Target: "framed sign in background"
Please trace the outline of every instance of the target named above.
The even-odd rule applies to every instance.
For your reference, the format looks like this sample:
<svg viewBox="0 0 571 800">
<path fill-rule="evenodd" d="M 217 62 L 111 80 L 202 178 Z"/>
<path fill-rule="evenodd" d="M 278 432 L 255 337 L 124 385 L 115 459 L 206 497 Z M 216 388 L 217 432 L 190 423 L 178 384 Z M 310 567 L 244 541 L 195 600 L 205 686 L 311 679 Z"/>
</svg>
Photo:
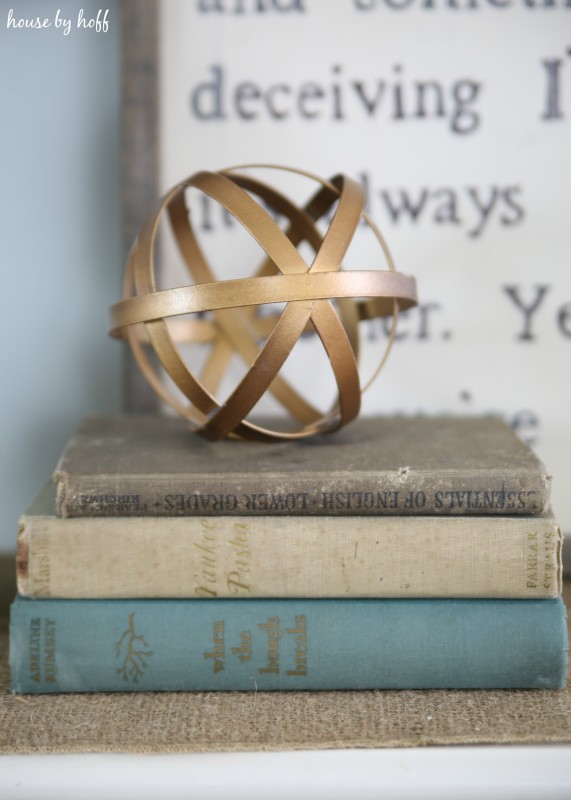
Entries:
<svg viewBox="0 0 571 800">
<path fill-rule="evenodd" d="M 142 22 L 142 8 L 152 9 L 158 23 L 156 105 L 157 118 L 156 181 L 161 192 L 199 169 L 216 169 L 240 163 L 283 163 L 327 176 L 342 171 L 362 181 L 368 193 L 368 211 L 386 235 L 399 270 L 417 275 L 420 307 L 402 315 L 393 351 L 381 377 L 364 396 L 363 413 L 501 413 L 537 451 L 553 475 L 553 506 L 567 531 L 571 531 L 568 454 L 571 447 L 571 282 L 569 209 L 571 205 L 571 5 L 563 0 L 201 0 L 157 4 L 128 3 Z M 260 255 L 237 224 L 211 201 L 191 197 L 192 220 L 219 278 L 252 274 Z M 326 362 L 303 343 L 305 350 L 290 369 L 324 407 L 332 399 Z M 388 326 L 377 320 L 367 324 L 363 371 L 370 370 L 387 340 Z M 383 266 L 370 234 L 364 229 L 348 266 Z M 185 281 L 166 233 L 160 262 L 163 287 Z M 314 188 L 294 180 L 288 187 L 297 198 L 307 197 Z"/>
</svg>

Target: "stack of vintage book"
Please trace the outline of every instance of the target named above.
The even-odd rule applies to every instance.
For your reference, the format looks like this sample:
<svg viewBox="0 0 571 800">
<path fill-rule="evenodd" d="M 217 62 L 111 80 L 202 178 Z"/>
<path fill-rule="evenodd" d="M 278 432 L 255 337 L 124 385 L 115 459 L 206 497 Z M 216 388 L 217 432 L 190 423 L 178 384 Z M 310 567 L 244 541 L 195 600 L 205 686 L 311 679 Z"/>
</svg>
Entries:
<svg viewBox="0 0 571 800">
<path fill-rule="evenodd" d="M 548 508 L 550 481 L 541 463 L 507 425 L 497 418 L 410 417 L 363 418 L 337 434 L 308 441 L 263 445 L 229 441 L 210 443 L 188 432 L 179 420 L 149 416 L 121 415 L 87 418 L 66 448 L 54 475 L 56 485 L 49 485 L 21 519 L 17 561 L 19 595 L 12 606 L 10 656 L 13 688 L 16 692 L 202 690 L 272 690 L 397 688 L 558 688 L 564 685 L 567 662 L 565 610 L 561 600 L 561 530 Z"/>
</svg>

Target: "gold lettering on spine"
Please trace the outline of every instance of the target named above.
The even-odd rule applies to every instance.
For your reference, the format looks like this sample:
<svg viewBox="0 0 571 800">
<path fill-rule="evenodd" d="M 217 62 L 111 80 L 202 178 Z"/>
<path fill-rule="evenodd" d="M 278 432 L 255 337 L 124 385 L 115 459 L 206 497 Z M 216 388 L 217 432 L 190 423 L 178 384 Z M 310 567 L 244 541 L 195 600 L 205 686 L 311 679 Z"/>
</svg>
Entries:
<svg viewBox="0 0 571 800">
<path fill-rule="evenodd" d="M 240 646 L 231 648 L 232 655 L 237 656 L 241 662 L 251 661 L 252 657 L 252 636 L 250 631 L 240 631 Z"/>
<path fill-rule="evenodd" d="M 29 659 L 29 665 L 30 679 L 35 683 L 41 683 L 41 618 L 32 618 L 30 622 L 29 645 L 28 643 L 29 651 L 28 655 Z"/>
<path fill-rule="evenodd" d="M 44 678 L 46 683 L 56 683 L 56 621 L 47 617 L 44 622 L 44 670 L 45 674 Z"/>
<path fill-rule="evenodd" d="M 200 597 L 213 597 L 251 594 L 250 576 L 252 556 L 250 545 L 250 530 L 247 523 L 239 522 L 234 523 L 230 537 L 225 539 L 223 532 L 217 529 L 218 524 L 214 519 L 207 518 L 200 520 L 200 539 L 192 544 L 199 553 L 198 567 L 194 577 L 195 585 L 194 594 Z"/>
<path fill-rule="evenodd" d="M 228 539 L 228 544 L 232 549 L 234 561 L 233 569 L 228 572 L 226 581 L 228 593 L 232 595 L 241 594 L 251 594 L 250 578 L 251 564 L 250 531 L 248 524 L 244 522 L 236 522 L 233 527 L 233 531 L 232 538 Z"/>
<path fill-rule="evenodd" d="M 280 670 L 279 657 L 279 641 L 282 635 L 279 627 L 280 621 L 280 617 L 275 616 L 268 618 L 267 622 L 258 624 L 258 627 L 267 635 L 267 665 L 258 669 L 260 674 L 279 674 Z"/>
<path fill-rule="evenodd" d="M 30 552 L 34 560 L 35 567 L 34 572 L 34 592 L 37 597 L 47 597 L 51 596 L 50 581 L 51 583 L 49 543 L 48 536 L 41 535 L 35 535 L 31 543 Z"/>
<path fill-rule="evenodd" d="M 295 636 L 295 669 L 287 670 L 287 676 L 307 676 L 307 621 L 305 615 L 296 615 L 295 620 L 295 628 L 286 628 L 286 634 Z"/>
<path fill-rule="evenodd" d="M 200 541 L 194 543 L 194 547 L 200 551 L 200 565 L 199 570 L 195 577 L 197 584 L 195 587 L 195 595 L 202 597 L 214 597 L 218 596 L 217 585 L 217 563 L 216 540 L 214 532 L 216 524 L 213 520 L 207 519 L 200 519 L 201 531 L 201 536 Z"/>
<path fill-rule="evenodd" d="M 538 585 L 538 536 L 537 531 L 532 531 L 527 534 L 527 558 L 526 567 L 527 589 L 536 589 Z"/>
<path fill-rule="evenodd" d="M 543 589 L 553 591 L 556 589 L 556 560 L 553 556 L 558 551 L 558 544 L 561 534 L 559 530 L 552 529 L 545 532 L 544 541 L 544 557 L 545 567 L 543 583 Z"/>
<path fill-rule="evenodd" d="M 223 620 L 213 621 L 212 633 L 213 641 L 213 650 L 202 653 L 205 660 L 211 659 L 213 662 L 213 672 L 216 673 L 223 671 L 225 667 L 224 659 L 225 657 L 225 625 Z"/>
</svg>

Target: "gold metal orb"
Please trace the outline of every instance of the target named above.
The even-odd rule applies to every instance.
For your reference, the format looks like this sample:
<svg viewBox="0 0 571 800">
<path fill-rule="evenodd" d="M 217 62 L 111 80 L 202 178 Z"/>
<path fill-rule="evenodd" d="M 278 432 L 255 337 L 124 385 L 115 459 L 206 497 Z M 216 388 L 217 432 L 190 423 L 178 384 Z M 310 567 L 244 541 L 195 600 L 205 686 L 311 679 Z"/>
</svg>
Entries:
<svg viewBox="0 0 571 800">
<path fill-rule="evenodd" d="M 415 279 L 396 271 L 386 242 L 365 211 L 365 195 L 359 183 L 341 174 L 327 181 L 301 170 L 265 165 L 246 165 L 214 172 L 200 171 L 175 186 L 161 198 L 135 240 L 127 261 L 124 284 L 124 299 L 111 308 L 111 335 L 128 340 L 139 367 L 158 395 L 188 421 L 192 429 L 213 441 L 225 437 L 262 441 L 302 438 L 339 429 L 358 416 L 362 394 L 381 369 L 393 343 L 398 311 L 417 304 Z M 184 193 L 191 187 L 209 196 L 227 210 L 259 244 L 265 257 L 253 276 L 229 280 L 217 280 L 198 243 Z M 315 409 L 279 372 L 302 333 L 316 332 L 329 358 L 339 395 L 327 414 Z M 193 284 L 157 291 L 154 262 L 154 246 L 160 219 L 166 211 L 181 255 Z M 391 333 L 372 379 L 362 388 L 358 367 L 360 321 L 382 316 L 393 317 Z M 362 219 L 372 229 L 384 253 L 387 269 L 343 270 L 342 261 Z M 305 176 L 317 184 L 317 189 L 302 208 L 279 191 L 249 174 L 251 169 L 283 170 Z M 288 411 L 298 427 L 291 432 L 260 427 L 246 418 L 267 391 Z M 215 396 L 232 355 L 237 354 L 249 367 L 237 386 L 222 403 Z M 182 341 L 200 342 L 211 348 L 197 378 L 184 360 L 179 346 Z M 159 362 L 187 402 L 168 389 L 147 352 L 150 344 Z M 297 247 L 305 241 L 316 256 L 307 264 Z M 335 209 L 325 234 L 318 229 L 317 222 Z M 273 305 L 276 313 L 260 315 L 260 306 Z M 270 209 L 287 222 L 282 228 L 266 209 Z"/>
</svg>

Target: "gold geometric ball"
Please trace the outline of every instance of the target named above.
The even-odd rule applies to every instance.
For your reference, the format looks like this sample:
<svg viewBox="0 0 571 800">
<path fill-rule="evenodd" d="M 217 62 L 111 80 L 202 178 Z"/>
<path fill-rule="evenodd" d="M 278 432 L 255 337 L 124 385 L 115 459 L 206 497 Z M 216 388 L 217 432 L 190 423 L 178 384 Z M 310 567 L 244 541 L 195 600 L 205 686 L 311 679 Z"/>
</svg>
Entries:
<svg viewBox="0 0 571 800">
<path fill-rule="evenodd" d="M 175 186 L 161 198 L 134 242 L 125 268 L 124 299 L 111 308 L 111 335 L 128 340 L 139 367 L 158 395 L 188 421 L 192 429 L 213 441 L 225 437 L 262 441 L 302 438 L 339 429 L 358 416 L 362 393 L 381 370 L 392 344 L 399 309 L 408 309 L 417 303 L 415 279 L 396 271 L 385 240 L 365 211 L 365 196 L 360 184 L 341 174 L 327 181 L 301 170 L 265 165 L 246 165 L 213 172 L 200 171 Z M 263 260 L 252 276 L 229 280 L 217 280 L 196 238 L 184 192 L 192 186 L 224 207 L 261 246 Z M 329 412 L 322 414 L 279 373 L 301 334 L 316 333 L 326 351 L 337 386 L 337 397 Z M 165 290 L 156 290 L 154 249 L 159 221 L 166 211 L 181 255 L 193 283 Z M 392 332 L 372 379 L 362 388 L 358 368 L 360 321 L 381 316 L 393 316 Z M 386 258 L 386 270 L 343 270 L 342 261 L 362 219 L 372 229 Z M 318 188 L 302 208 L 281 192 L 249 174 L 253 168 L 275 169 L 302 175 L 316 183 Z M 287 410 L 298 427 L 293 432 L 264 428 L 245 419 L 267 391 Z M 229 397 L 220 402 L 215 395 L 231 358 L 236 353 L 249 368 Z M 211 348 L 198 377 L 183 359 L 179 346 L 184 341 L 200 342 Z M 148 353 L 149 344 L 159 362 L 187 402 L 167 388 Z M 315 224 L 335 209 L 325 234 Z M 308 264 L 298 249 L 303 242 L 315 255 Z M 286 223 L 281 228 L 267 209 L 277 214 Z M 273 306 L 273 313 L 260 313 L 261 306 Z"/>
</svg>

